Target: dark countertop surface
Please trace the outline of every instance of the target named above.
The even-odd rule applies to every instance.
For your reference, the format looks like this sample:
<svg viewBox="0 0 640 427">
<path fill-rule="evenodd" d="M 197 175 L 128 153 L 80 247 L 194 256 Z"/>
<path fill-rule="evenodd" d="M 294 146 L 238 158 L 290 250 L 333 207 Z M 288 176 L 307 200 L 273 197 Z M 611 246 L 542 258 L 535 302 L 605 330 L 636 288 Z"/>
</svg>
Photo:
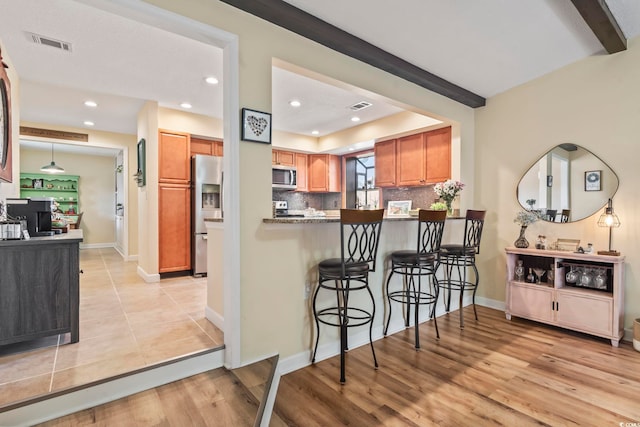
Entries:
<svg viewBox="0 0 640 427">
<path fill-rule="evenodd" d="M 56 234 L 52 236 L 32 237 L 27 240 L 0 240 L 0 247 L 7 247 L 21 245 L 40 245 L 56 243 L 81 242 L 83 239 L 83 233 L 81 229 L 69 230 L 67 233 Z"/>
<path fill-rule="evenodd" d="M 277 224 L 311 224 L 340 222 L 339 216 L 327 216 L 325 217 L 310 217 L 298 218 L 294 217 L 274 218 L 264 218 L 262 223 Z M 409 215 L 405 216 L 400 216 L 384 217 L 384 221 L 416 221 L 418 217 Z M 464 217 L 448 217 L 447 220 L 456 219 L 464 219 Z"/>
</svg>

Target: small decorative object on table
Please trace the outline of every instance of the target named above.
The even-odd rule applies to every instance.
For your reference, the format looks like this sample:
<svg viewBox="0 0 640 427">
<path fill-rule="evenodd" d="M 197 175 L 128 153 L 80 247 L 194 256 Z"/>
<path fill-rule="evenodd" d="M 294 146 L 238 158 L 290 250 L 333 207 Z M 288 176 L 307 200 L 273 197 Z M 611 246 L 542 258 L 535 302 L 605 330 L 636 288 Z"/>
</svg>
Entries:
<svg viewBox="0 0 640 427">
<path fill-rule="evenodd" d="M 538 237 L 536 241 L 536 249 L 540 249 L 542 250 L 546 249 L 546 236 L 544 235 L 538 235 Z"/>
<path fill-rule="evenodd" d="M 516 281 L 524 282 L 525 270 L 523 264 L 523 260 L 518 260 L 517 265 L 515 268 L 515 273 L 514 271 Z"/>
<path fill-rule="evenodd" d="M 539 216 L 533 211 L 519 211 L 513 221 L 521 226 L 519 238 L 514 242 L 514 246 L 518 248 L 528 248 L 530 243 L 526 240 L 525 233 L 527 226 L 539 220 Z"/>
<path fill-rule="evenodd" d="M 447 215 L 452 217 L 453 213 L 452 202 L 456 198 L 463 188 L 465 184 L 459 181 L 453 180 L 450 179 L 444 182 L 438 183 L 434 185 L 434 191 L 439 198 L 444 201 L 447 207 Z"/>
<path fill-rule="evenodd" d="M 553 284 L 555 279 L 555 274 L 554 265 L 552 264 L 551 263 L 550 268 L 547 272 L 547 282 Z"/>
</svg>

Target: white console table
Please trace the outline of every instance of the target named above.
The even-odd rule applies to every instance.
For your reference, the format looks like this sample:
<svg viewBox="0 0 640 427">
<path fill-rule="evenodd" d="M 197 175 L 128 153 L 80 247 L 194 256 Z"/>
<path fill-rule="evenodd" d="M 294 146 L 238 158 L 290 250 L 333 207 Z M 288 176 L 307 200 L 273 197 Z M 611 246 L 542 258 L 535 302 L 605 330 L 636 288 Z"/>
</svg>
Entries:
<svg viewBox="0 0 640 427">
<path fill-rule="evenodd" d="M 613 346 L 617 347 L 624 333 L 624 256 L 610 256 L 550 250 L 524 249 L 510 247 L 506 249 L 507 259 L 506 304 L 506 318 L 510 320 L 511 316 L 515 316 L 545 323 L 610 339 Z M 589 268 L 604 268 L 607 272 L 607 290 L 600 290 L 569 286 L 566 282 L 565 276 L 569 265 L 582 266 Z M 553 283 L 528 283 L 526 279 L 530 268 L 544 266 L 547 271 L 552 265 L 555 273 Z M 525 281 L 517 281 L 515 277 L 515 270 L 518 260 L 523 260 L 525 270 Z"/>
</svg>

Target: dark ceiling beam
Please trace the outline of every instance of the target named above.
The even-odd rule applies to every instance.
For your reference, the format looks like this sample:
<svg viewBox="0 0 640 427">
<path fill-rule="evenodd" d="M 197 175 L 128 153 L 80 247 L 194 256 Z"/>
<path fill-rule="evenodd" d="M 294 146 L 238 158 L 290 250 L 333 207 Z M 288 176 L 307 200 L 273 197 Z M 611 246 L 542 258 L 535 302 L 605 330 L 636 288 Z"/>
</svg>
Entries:
<svg viewBox="0 0 640 427">
<path fill-rule="evenodd" d="M 361 61 L 451 99 L 473 108 L 484 106 L 486 102 L 485 98 L 447 81 L 377 47 L 318 18 L 281 0 L 220 0 L 223 2 L 312 40 L 329 48 Z"/>
<path fill-rule="evenodd" d="M 616 53 L 627 49 L 627 41 L 618 24 L 609 9 L 604 0 L 571 0 L 575 7 L 609 54 Z"/>
</svg>

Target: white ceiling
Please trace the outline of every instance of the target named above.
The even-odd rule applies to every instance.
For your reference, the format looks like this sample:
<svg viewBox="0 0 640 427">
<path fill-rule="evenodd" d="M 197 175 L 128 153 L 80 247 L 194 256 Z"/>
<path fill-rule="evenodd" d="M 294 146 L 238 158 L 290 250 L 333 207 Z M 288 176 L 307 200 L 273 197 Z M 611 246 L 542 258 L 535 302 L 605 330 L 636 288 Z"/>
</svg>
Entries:
<svg viewBox="0 0 640 427">
<path fill-rule="evenodd" d="M 212 74 L 222 80 L 222 52 L 218 48 L 114 15 L 73 0 L 0 0 L 0 39 L 21 78 L 21 120 L 80 127 L 85 120 L 93 120 L 95 129 L 126 133 L 136 133 L 136 113 L 146 100 L 154 100 L 164 107 L 178 109 L 181 102 L 188 101 L 193 105 L 191 112 L 222 118 L 222 85 L 206 85 L 204 77 Z M 604 53 L 601 45 L 568 0 L 475 0 L 405 0 L 400 4 L 383 0 L 287 0 L 292 4 L 426 70 L 484 97 L 489 97 L 587 56 Z M 347 119 L 353 114 L 347 107 L 365 99 L 375 105 L 359 112 L 365 122 L 398 112 L 397 108 L 284 70 L 273 69 L 273 129 L 309 135 L 315 128 L 323 135 L 356 125 Z M 606 0 L 628 39 L 640 35 L 640 0 Z M 72 52 L 66 52 L 30 42 L 25 31 L 72 43 Z M 287 103 L 295 97 L 304 104 L 294 111 Z M 98 101 L 98 108 L 90 109 L 82 104 L 87 99 Z"/>
</svg>

